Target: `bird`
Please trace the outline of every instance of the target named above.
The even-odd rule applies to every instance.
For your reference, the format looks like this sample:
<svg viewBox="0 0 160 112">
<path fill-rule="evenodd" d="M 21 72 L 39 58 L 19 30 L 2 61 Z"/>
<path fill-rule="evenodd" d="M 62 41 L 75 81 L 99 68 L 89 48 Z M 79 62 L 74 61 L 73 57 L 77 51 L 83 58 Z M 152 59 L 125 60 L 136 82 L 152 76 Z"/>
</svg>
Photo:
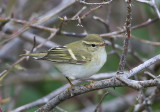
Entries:
<svg viewBox="0 0 160 112">
<path fill-rule="evenodd" d="M 35 59 L 41 60 L 45 60 L 53 62 L 55 67 L 65 76 L 69 83 L 72 89 L 73 85 L 74 86 L 71 82 L 70 79 L 74 80 L 76 79 L 87 78 L 93 75 L 100 70 L 105 63 L 107 59 L 107 54 L 105 48 L 106 45 L 103 39 L 99 35 L 95 34 L 88 34 L 86 37 L 81 40 L 70 43 L 65 45 L 66 46 L 61 46 L 55 47 L 50 49 L 46 52 L 37 53 L 23 54 L 23 56 L 30 56 L 34 58 Z"/>
</svg>

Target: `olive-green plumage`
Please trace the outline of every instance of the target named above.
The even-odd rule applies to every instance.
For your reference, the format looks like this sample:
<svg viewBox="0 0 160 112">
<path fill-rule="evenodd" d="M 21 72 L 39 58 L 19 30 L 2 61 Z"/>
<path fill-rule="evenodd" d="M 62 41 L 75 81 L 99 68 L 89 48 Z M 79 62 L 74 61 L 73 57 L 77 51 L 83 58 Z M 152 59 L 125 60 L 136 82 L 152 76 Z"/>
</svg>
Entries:
<svg viewBox="0 0 160 112">
<path fill-rule="evenodd" d="M 27 56 L 31 56 L 37 59 L 46 60 L 54 62 L 56 67 L 67 77 L 74 79 L 79 78 L 88 77 L 92 75 L 98 71 L 104 64 L 106 60 L 107 54 L 106 56 L 105 45 L 103 40 L 99 35 L 93 34 L 88 35 L 88 36 L 81 40 L 64 45 L 66 46 L 56 47 L 51 49 L 46 53 L 38 53 L 24 54 Z"/>
<path fill-rule="evenodd" d="M 95 44 L 96 46 L 101 45 L 104 43 L 101 37 L 100 39 L 99 36 L 95 34 L 90 34 L 92 35 L 89 35 L 85 38 L 82 40 L 71 43 L 66 45 L 67 46 L 57 47 L 53 48 L 48 51 L 48 53 L 37 53 L 25 54 L 28 56 L 36 57 L 36 59 L 39 59 L 46 60 L 58 63 L 62 63 L 79 64 L 83 64 L 87 62 L 91 61 L 91 54 L 87 51 L 90 50 L 85 47 L 87 47 L 91 45 L 91 44 Z"/>
</svg>

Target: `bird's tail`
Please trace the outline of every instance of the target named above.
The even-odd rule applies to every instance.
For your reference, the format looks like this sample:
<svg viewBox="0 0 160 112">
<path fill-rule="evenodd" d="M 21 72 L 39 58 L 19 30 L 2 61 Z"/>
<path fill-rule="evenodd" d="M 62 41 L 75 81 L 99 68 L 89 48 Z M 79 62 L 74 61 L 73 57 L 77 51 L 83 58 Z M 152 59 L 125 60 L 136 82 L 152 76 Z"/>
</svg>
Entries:
<svg viewBox="0 0 160 112">
<path fill-rule="evenodd" d="M 19 56 L 29 56 L 34 58 L 35 59 L 40 59 L 47 55 L 47 53 L 31 53 L 29 54 L 22 54 Z"/>
</svg>

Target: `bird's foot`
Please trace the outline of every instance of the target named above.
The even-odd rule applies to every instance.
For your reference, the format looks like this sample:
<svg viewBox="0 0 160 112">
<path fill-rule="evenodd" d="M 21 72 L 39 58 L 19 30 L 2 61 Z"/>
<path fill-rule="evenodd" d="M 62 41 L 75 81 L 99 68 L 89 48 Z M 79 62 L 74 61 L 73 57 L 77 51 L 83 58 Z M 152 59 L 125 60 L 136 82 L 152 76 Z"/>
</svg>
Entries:
<svg viewBox="0 0 160 112">
<path fill-rule="evenodd" d="M 94 83 L 96 81 L 92 80 L 90 81 L 90 85 Z"/>
<path fill-rule="evenodd" d="M 68 91 L 70 91 L 74 86 L 71 81 L 70 81 L 68 77 L 65 78 L 68 80 L 68 81 L 70 85 L 70 88 L 69 86 Z"/>
<path fill-rule="evenodd" d="M 74 86 L 71 82 L 70 84 L 70 88 L 69 86 L 68 91 L 70 91 Z"/>
<path fill-rule="evenodd" d="M 71 92 L 73 91 L 69 91 L 75 86 L 71 83 L 70 82 L 70 87 L 67 89 L 71 96 L 73 96 L 75 95 Z"/>
</svg>

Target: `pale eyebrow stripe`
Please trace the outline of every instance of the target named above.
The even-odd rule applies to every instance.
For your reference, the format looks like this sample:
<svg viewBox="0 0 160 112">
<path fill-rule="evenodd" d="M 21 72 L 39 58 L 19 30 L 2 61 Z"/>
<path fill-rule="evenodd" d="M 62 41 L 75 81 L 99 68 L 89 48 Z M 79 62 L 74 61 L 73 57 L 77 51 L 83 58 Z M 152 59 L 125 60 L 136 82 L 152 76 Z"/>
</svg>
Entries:
<svg viewBox="0 0 160 112">
<path fill-rule="evenodd" d="M 84 43 L 88 45 L 95 44 L 96 45 L 100 45 L 101 43 L 93 42 L 81 41 Z M 103 44 L 104 43 L 102 43 L 102 44 Z"/>
<path fill-rule="evenodd" d="M 78 60 L 77 59 L 71 49 L 68 49 L 69 53 L 74 60 Z"/>
</svg>

